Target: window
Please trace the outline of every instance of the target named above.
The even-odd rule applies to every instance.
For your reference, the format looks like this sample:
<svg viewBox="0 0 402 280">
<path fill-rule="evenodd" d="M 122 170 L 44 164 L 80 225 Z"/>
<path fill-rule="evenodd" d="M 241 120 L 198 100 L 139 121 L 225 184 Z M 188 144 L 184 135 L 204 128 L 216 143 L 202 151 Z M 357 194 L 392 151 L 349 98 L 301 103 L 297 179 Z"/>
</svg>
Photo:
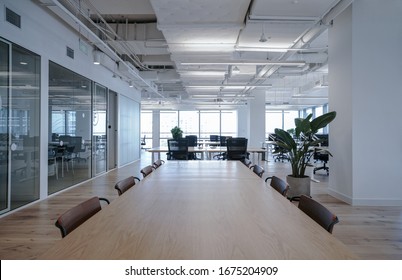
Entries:
<svg viewBox="0 0 402 280">
<path fill-rule="evenodd" d="M 199 112 L 197 111 L 180 111 L 179 114 L 179 126 L 183 131 L 183 136 L 188 135 L 197 135 L 198 138 L 199 136 Z"/>
<path fill-rule="evenodd" d="M 230 136 L 235 137 L 238 135 L 237 130 L 237 111 L 221 111 L 221 135 L 226 136 Z"/>
<path fill-rule="evenodd" d="M 167 146 L 167 139 L 172 138 L 171 131 L 172 128 L 178 125 L 178 111 L 160 111 L 160 146 Z"/>
<path fill-rule="evenodd" d="M 295 124 L 294 120 L 299 117 L 299 112 L 297 111 L 284 111 L 283 113 L 284 121 L 284 125 L 283 129 L 286 130 L 293 128 L 295 128 Z"/>
<path fill-rule="evenodd" d="M 153 122 L 153 118 L 152 111 L 141 111 L 141 138 L 145 136 L 146 142 L 145 140 L 146 145 L 142 148 L 150 148 L 152 145 L 152 138 L 153 128 L 152 130 Z"/>
<path fill-rule="evenodd" d="M 277 128 L 283 128 L 282 121 L 282 111 L 267 111 L 266 114 L 266 127 L 265 131 L 266 131 L 267 138 L 270 133 L 274 133 L 276 127 Z"/>
<path fill-rule="evenodd" d="M 220 135 L 220 112 L 218 111 L 200 111 L 200 138 L 203 139 L 209 139 L 210 135 Z"/>
</svg>

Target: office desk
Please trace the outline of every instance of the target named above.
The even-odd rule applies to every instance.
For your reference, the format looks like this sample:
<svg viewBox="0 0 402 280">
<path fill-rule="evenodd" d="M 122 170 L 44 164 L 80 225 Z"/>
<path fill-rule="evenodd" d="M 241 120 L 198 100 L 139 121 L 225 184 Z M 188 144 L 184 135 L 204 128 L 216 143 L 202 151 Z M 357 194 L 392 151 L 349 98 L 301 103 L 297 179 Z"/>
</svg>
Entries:
<svg viewBox="0 0 402 280">
<path fill-rule="evenodd" d="M 114 200 L 89 220 L 52 247 L 39 259 L 188 259 L 192 260 L 203 259 L 351 259 L 356 258 L 344 245 L 312 220 L 277 192 L 267 186 L 263 180 L 238 161 L 170 161 L 157 169 L 128 191 Z"/>
<path fill-rule="evenodd" d="M 213 147 L 209 146 L 205 147 L 205 146 L 201 148 L 199 147 L 189 147 L 188 150 L 190 152 L 201 153 L 202 155 L 202 159 L 204 159 L 204 153 L 206 154 L 207 159 L 211 159 L 213 158 L 213 154 L 218 153 L 222 153 L 227 151 L 227 147 L 223 146 L 219 146 Z M 149 149 L 147 151 L 152 153 L 152 162 L 153 162 L 157 159 L 161 159 L 160 158 L 160 154 L 161 152 L 166 153 L 168 152 L 168 147 L 157 147 Z M 267 149 L 251 147 L 246 150 L 254 155 L 256 152 L 258 156 L 257 161 L 258 163 L 260 159 L 259 154 L 261 153 L 265 153 Z M 155 154 L 157 154 L 157 158 L 155 156 Z"/>
</svg>

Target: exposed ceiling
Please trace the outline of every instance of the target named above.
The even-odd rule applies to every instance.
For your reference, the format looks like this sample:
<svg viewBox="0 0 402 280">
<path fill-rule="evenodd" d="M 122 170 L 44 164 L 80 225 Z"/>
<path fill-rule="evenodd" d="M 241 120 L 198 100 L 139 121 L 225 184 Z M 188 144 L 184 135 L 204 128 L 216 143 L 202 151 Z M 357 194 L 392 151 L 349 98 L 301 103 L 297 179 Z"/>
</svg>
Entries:
<svg viewBox="0 0 402 280">
<path fill-rule="evenodd" d="M 78 7 L 81 11 L 80 21 L 102 39 L 102 42 L 87 35 L 87 39 L 113 61 L 118 62 L 118 66 L 108 66 L 107 59 L 103 64 L 117 74 L 125 74 L 142 91 L 142 109 L 157 109 L 178 108 L 182 109 L 225 108 L 233 108 L 243 105 L 257 94 L 265 94 L 266 106 L 272 109 L 299 109 L 306 106 L 326 104 L 328 92 L 327 85 L 328 66 L 327 29 L 336 15 L 353 1 L 332 0 L 135 0 L 39 0 L 39 2 L 50 2 L 57 5 L 59 10 L 61 5 L 76 15 Z M 118 59 L 110 54 L 110 49 L 119 55 Z"/>
</svg>

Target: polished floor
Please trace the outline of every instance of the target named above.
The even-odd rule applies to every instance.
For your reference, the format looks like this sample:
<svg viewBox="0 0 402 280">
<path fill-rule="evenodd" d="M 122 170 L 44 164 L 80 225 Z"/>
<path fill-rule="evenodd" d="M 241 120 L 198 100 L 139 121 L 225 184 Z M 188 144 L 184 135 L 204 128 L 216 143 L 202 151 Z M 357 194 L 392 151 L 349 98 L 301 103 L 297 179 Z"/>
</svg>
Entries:
<svg viewBox="0 0 402 280">
<path fill-rule="evenodd" d="M 59 230 L 53 224 L 58 216 L 68 209 L 82 201 L 95 195 L 113 200 L 118 197 L 113 183 L 132 175 L 137 176 L 141 178 L 140 169 L 151 163 L 150 153 L 143 150 L 141 160 L 118 169 L 113 170 L 101 176 L 55 194 L 47 199 L 23 208 L 13 213 L 0 218 L 0 259 L 36 259 L 45 251 L 61 238 Z M 397 259 L 402 260 L 402 207 L 353 207 L 338 200 L 327 194 L 327 184 L 328 178 L 325 172 L 318 172 L 313 177 L 318 182 L 312 182 L 312 196 L 338 215 L 340 222 L 334 226 L 333 235 L 344 243 L 358 256 L 362 259 L 382 259 L 386 260 Z M 274 162 L 270 156 L 268 161 L 260 163 L 266 171 L 262 178 L 273 175 L 284 178 L 289 172 L 289 163 Z"/>
</svg>

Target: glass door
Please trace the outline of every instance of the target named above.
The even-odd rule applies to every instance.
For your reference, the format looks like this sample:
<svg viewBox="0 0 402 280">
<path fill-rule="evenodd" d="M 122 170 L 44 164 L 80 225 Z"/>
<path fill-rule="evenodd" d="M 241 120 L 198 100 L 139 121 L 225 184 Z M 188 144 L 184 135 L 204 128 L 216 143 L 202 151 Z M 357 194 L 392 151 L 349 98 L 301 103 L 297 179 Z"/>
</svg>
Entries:
<svg viewBox="0 0 402 280">
<path fill-rule="evenodd" d="M 95 83 L 93 99 L 93 152 L 93 165 L 95 169 L 93 174 L 97 175 L 101 173 L 106 172 L 107 166 L 107 132 L 107 88 Z"/>
<path fill-rule="evenodd" d="M 0 75 L 0 214 L 9 211 L 10 203 L 10 187 L 8 178 L 9 170 L 9 136 L 8 111 L 8 103 L 10 79 L 10 45 L 7 43 L 0 40 L 0 73 L 4 73 L 4 75 Z"/>
<path fill-rule="evenodd" d="M 0 70 L 2 74 L 0 77 L 0 113 L 0 213 L 9 211 L 39 199 L 39 158 L 40 154 L 39 147 L 40 118 L 40 57 L 37 55 L 21 47 L 5 41 L 0 41 Z"/>
</svg>

